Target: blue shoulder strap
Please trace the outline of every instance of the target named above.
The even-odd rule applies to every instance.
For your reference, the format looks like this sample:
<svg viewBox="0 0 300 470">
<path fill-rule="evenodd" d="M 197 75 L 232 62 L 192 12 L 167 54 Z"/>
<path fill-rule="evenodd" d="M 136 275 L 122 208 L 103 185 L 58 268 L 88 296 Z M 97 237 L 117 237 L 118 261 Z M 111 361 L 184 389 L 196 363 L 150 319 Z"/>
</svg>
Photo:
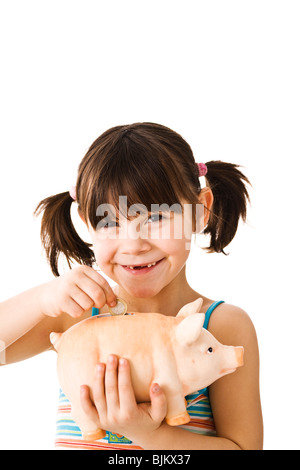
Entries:
<svg viewBox="0 0 300 470">
<path fill-rule="evenodd" d="M 220 301 L 215 301 L 207 310 L 205 314 L 205 320 L 203 326 L 203 328 L 208 329 L 208 326 L 211 315 L 215 309 L 219 304 L 224 303 L 224 301 L 222 300 Z"/>
<path fill-rule="evenodd" d="M 99 314 L 99 309 L 98 308 L 94 308 L 93 306 L 92 311 L 92 316 L 95 316 Z"/>
</svg>

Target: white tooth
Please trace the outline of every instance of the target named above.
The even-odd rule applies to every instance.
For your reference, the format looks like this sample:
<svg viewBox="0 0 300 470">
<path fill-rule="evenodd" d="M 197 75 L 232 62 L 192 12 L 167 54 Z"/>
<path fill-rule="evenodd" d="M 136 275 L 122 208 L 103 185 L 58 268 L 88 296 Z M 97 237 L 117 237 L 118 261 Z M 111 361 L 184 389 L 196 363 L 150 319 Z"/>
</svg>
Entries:
<svg viewBox="0 0 300 470">
<path fill-rule="evenodd" d="M 155 261 L 154 263 L 150 264 L 147 265 L 148 268 L 157 264 L 156 263 Z M 134 267 L 132 266 L 127 266 L 127 268 L 134 269 Z"/>
</svg>

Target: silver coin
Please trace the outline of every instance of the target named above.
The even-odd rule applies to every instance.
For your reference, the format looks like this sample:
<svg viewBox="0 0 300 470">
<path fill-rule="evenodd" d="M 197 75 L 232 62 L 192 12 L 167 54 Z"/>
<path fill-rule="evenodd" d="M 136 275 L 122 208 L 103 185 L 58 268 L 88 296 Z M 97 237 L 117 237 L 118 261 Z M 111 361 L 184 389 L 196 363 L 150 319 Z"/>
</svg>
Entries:
<svg viewBox="0 0 300 470">
<path fill-rule="evenodd" d="M 116 306 L 112 307 L 108 307 L 109 311 L 111 315 L 125 315 L 127 312 L 127 305 L 125 301 L 122 299 L 118 298 L 116 299 L 117 303 Z"/>
</svg>

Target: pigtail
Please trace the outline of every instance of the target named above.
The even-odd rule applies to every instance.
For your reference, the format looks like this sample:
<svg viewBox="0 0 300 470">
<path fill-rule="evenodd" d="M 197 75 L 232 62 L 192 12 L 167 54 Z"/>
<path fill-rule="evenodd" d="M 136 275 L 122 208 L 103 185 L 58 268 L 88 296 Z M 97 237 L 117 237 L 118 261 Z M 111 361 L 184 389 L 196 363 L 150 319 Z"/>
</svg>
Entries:
<svg viewBox="0 0 300 470">
<path fill-rule="evenodd" d="M 59 276 L 58 267 L 58 260 L 61 253 L 66 257 L 69 266 L 71 269 L 71 261 L 73 260 L 81 264 L 92 266 L 94 260 L 94 254 L 90 247 L 91 245 L 86 243 L 80 238 L 75 229 L 71 219 L 71 207 L 73 200 L 68 191 L 47 198 L 41 201 L 33 214 L 37 216 L 43 213 L 41 224 L 41 238 L 42 244 L 45 250 L 47 259 L 55 276 Z"/>
<path fill-rule="evenodd" d="M 249 201 L 249 195 L 245 183 L 251 184 L 246 176 L 239 170 L 237 165 L 220 161 L 211 161 L 206 163 L 207 169 L 206 180 L 213 193 L 214 200 L 208 224 L 203 233 L 210 235 L 210 246 L 206 249 L 210 252 L 220 252 L 224 253 L 224 248 L 231 242 L 234 237 L 238 227 L 239 219 L 246 220 L 247 208 L 247 201 Z"/>
</svg>

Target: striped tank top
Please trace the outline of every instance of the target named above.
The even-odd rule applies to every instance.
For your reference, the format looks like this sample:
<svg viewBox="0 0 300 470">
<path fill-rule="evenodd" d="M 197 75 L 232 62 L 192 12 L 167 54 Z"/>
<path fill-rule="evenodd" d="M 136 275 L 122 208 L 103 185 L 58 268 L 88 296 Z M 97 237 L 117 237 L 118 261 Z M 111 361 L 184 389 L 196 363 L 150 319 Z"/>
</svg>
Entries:
<svg viewBox="0 0 300 470">
<path fill-rule="evenodd" d="M 124 436 L 115 433 L 107 432 L 105 437 L 96 441 L 83 440 L 80 429 L 72 418 L 72 413 L 71 404 L 60 388 L 59 395 L 58 412 L 57 417 L 56 428 L 55 447 L 58 449 L 105 450 L 144 450 L 135 444 Z M 211 408 L 209 398 L 208 388 L 206 388 L 185 396 L 187 403 L 187 410 L 191 419 L 189 423 L 178 427 L 198 434 L 210 436 L 215 436 L 216 432 Z M 208 309 L 205 315 L 205 321 L 203 327 L 207 330 L 210 317 L 215 308 L 225 301 L 216 301 Z M 97 309 L 93 309 L 93 315 L 97 315 L 100 311 Z"/>
</svg>

